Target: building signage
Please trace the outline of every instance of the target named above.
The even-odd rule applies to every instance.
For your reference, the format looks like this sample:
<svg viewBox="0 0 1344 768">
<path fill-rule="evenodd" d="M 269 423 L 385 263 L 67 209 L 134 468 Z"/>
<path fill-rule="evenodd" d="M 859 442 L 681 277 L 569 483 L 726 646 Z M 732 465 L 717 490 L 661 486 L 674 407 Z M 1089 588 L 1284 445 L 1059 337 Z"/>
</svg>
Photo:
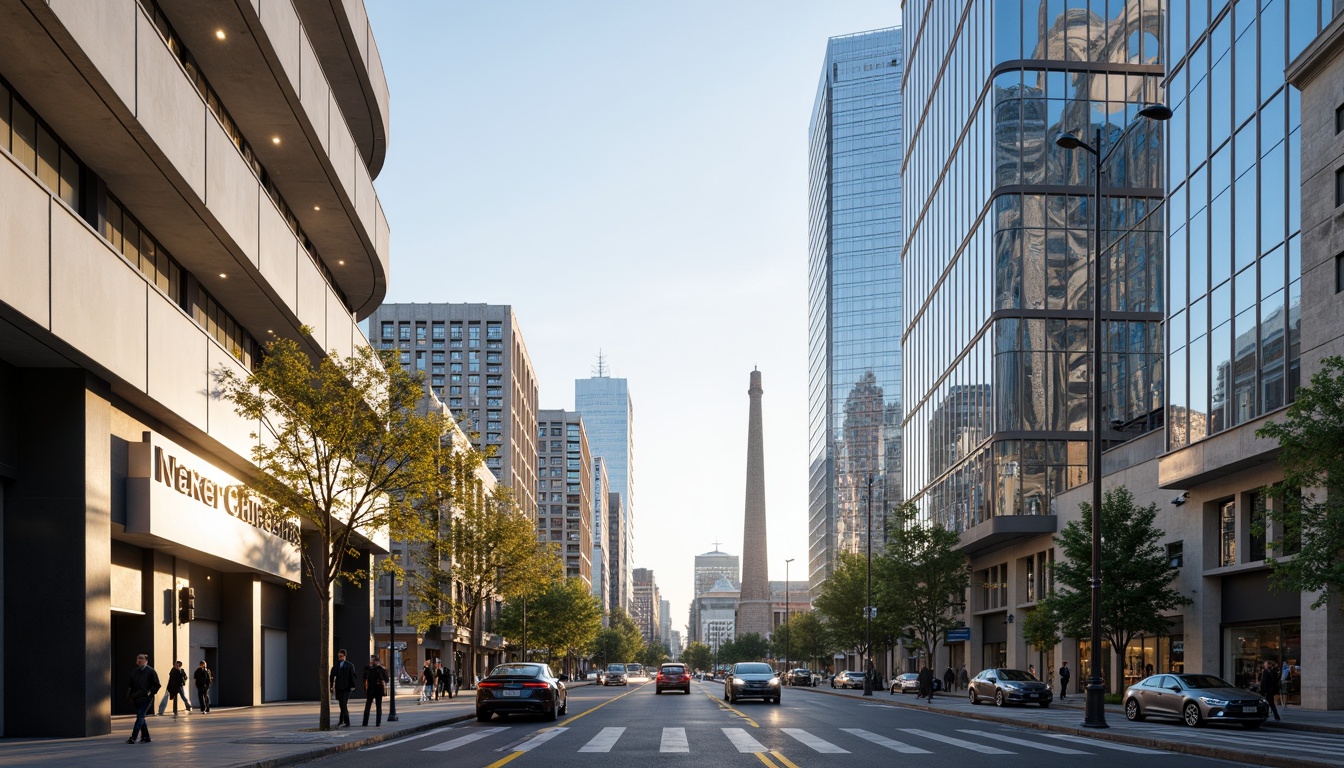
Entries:
<svg viewBox="0 0 1344 768">
<path fill-rule="evenodd" d="M 946 633 L 945 642 L 954 642 L 969 641 L 971 631 L 969 627 L 949 629 Z"/>
<path fill-rule="evenodd" d="M 300 530 L 298 522 L 273 510 L 266 500 L 250 493 L 246 485 L 196 455 L 158 435 L 147 431 L 143 442 L 130 445 L 127 487 L 127 532 L 147 534 L 173 544 L 196 550 L 204 555 L 244 566 L 243 570 L 255 570 L 295 581 L 300 581 Z"/>
</svg>

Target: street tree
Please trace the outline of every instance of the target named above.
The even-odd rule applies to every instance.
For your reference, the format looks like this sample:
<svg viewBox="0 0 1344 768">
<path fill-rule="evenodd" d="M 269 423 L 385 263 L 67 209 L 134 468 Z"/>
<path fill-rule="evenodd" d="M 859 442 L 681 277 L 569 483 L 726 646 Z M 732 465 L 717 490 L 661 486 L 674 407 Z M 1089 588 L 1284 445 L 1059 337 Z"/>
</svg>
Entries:
<svg viewBox="0 0 1344 768">
<path fill-rule="evenodd" d="M 1156 504 L 1137 507 L 1130 491 L 1122 485 L 1105 492 L 1101 513 L 1101 532 L 1105 545 L 1102 549 L 1101 574 L 1101 634 L 1119 654 L 1139 634 L 1159 635 L 1168 631 L 1167 615 L 1193 601 L 1171 586 L 1179 568 L 1173 567 L 1159 543 L 1165 534 L 1153 525 L 1157 512 Z M 1069 522 L 1055 541 L 1064 558 L 1054 564 L 1055 591 L 1038 602 L 1056 617 L 1065 636 L 1084 637 L 1091 635 L 1091 505 L 1085 502 L 1081 504 L 1082 518 Z"/>
<path fill-rule="evenodd" d="M 769 641 L 757 633 L 747 633 L 737 637 L 731 641 L 720 646 L 719 663 L 735 663 L 743 661 L 762 661 L 768 657 L 770 649 Z"/>
<path fill-rule="evenodd" d="M 526 603 L 520 597 L 511 600 L 503 606 L 496 623 L 496 631 L 516 644 L 522 641 L 525 605 L 526 614 L 527 648 L 532 649 L 546 649 L 548 662 L 554 662 L 557 657 L 567 661 L 571 654 L 582 654 L 592 645 L 601 629 L 602 614 L 599 598 L 594 597 L 581 579 L 574 577 L 561 582 L 552 582 L 538 593 L 528 596 Z"/>
<path fill-rule="evenodd" d="M 332 354 L 317 361 L 294 339 L 282 338 L 268 343 L 258 365 L 245 377 L 225 368 L 215 373 L 219 396 L 231 403 L 239 416 L 258 426 L 250 456 L 259 470 L 250 487 L 278 516 L 302 519 L 305 545 L 300 549 L 304 576 L 319 607 L 319 645 L 313 657 L 322 692 L 328 690 L 327 677 L 331 664 L 331 607 L 335 582 L 361 583 L 373 575 L 349 556 L 362 538 L 384 529 L 403 540 L 423 540 L 434 533 L 425 524 L 425 511 L 439 503 L 444 489 L 438 467 L 442 463 L 447 426 L 441 416 L 417 409 L 423 391 L 421 383 L 406 373 L 394 360 L 362 345 L 345 358 Z M 319 709 L 319 730 L 330 730 L 330 697 L 322 696 Z"/>
<path fill-rule="evenodd" d="M 699 641 L 693 641 L 688 643 L 682 654 L 682 660 L 693 670 L 705 671 L 710 669 L 713 663 L 713 652 L 707 644 Z"/>
<path fill-rule="evenodd" d="M 608 618 L 608 627 L 598 632 L 589 650 L 591 657 L 604 667 L 612 663 L 627 663 L 636 660 L 643 651 L 644 642 L 637 625 L 627 612 L 618 607 L 612 610 Z"/>
<path fill-rule="evenodd" d="M 838 557 L 834 571 L 823 583 L 818 595 L 813 600 L 813 609 L 825 623 L 835 644 L 843 650 L 853 649 L 864 655 L 870 655 L 867 640 L 869 628 L 864 609 L 868 604 L 868 570 L 866 556 L 858 554 L 841 552 Z M 876 644 L 881 642 L 889 627 L 899 626 L 901 617 L 904 613 L 898 594 L 893 590 L 884 589 L 885 578 L 877 572 L 883 564 L 881 557 L 874 557 L 873 604 L 878 610 L 872 624 L 872 635 Z"/>
<path fill-rule="evenodd" d="M 1047 601 L 1041 601 L 1035 609 L 1027 611 L 1021 623 L 1021 629 L 1023 640 L 1038 651 L 1038 669 L 1042 680 L 1046 680 L 1046 671 L 1044 657 L 1045 652 L 1058 644 L 1061 639 L 1058 619 L 1050 608 Z"/>
<path fill-rule="evenodd" d="M 1323 359 L 1321 370 L 1312 376 L 1309 384 L 1298 389 L 1295 401 L 1280 421 L 1269 422 L 1257 430 L 1257 437 L 1277 440 L 1280 447 L 1278 461 L 1284 475 L 1282 482 L 1265 490 L 1267 496 L 1278 501 L 1272 511 L 1260 517 L 1275 526 L 1278 534 L 1267 542 L 1272 581 L 1277 589 L 1295 593 L 1320 593 L 1311 607 L 1317 610 L 1344 589 L 1344 357 L 1334 356 Z M 1339 609 L 1344 611 L 1344 601 L 1339 601 Z"/>
<path fill-rule="evenodd" d="M 645 667 L 651 675 L 656 673 L 659 666 L 670 658 L 670 653 L 668 648 L 660 643 L 646 643 L 643 650 L 638 659 Z"/>
<path fill-rule="evenodd" d="M 949 630 L 959 626 L 970 578 L 968 559 L 957 548 L 960 542 L 959 534 L 940 525 L 920 523 L 916 505 L 907 502 L 894 511 L 883 561 L 885 603 L 900 606 L 897 620 L 902 624 L 901 633 L 913 639 L 913 645 L 926 653 L 927 663 L 931 664 L 936 657 L 937 646 Z"/>
<path fill-rule="evenodd" d="M 808 659 L 811 663 L 811 668 L 815 670 L 823 670 L 836 649 L 828 631 L 816 611 L 791 615 L 789 627 L 791 653 L 800 658 Z"/>
</svg>

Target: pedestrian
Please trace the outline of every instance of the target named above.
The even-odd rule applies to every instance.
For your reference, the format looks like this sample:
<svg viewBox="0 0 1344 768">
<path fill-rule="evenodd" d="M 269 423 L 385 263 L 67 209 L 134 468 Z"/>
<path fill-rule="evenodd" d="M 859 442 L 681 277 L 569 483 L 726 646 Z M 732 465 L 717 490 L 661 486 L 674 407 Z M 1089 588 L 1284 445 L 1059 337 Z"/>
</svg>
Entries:
<svg viewBox="0 0 1344 768">
<path fill-rule="evenodd" d="M 968 671 L 964 663 L 960 669 L 958 676 L 958 685 L 960 690 L 967 690 L 969 683 L 969 678 Z"/>
<path fill-rule="evenodd" d="M 443 668 L 441 672 L 442 683 L 444 688 L 445 694 L 449 700 L 454 698 L 456 694 L 454 683 L 455 677 L 455 673 L 453 669 Z"/>
<path fill-rule="evenodd" d="M 1289 660 L 1285 660 L 1282 666 L 1280 684 L 1278 689 L 1282 699 L 1282 706 L 1287 707 L 1289 698 L 1290 686 L 1292 682 L 1292 676 L 1295 666 Z M 1295 668 L 1300 671 L 1300 667 Z"/>
<path fill-rule="evenodd" d="M 943 676 L 944 688 L 949 692 L 953 690 L 956 677 L 953 667 L 950 664 Z"/>
<path fill-rule="evenodd" d="M 168 676 L 168 681 L 166 687 L 166 694 L 159 705 L 158 714 L 163 716 L 167 704 L 171 699 L 174 704 L 174 717 L 177 713 L 177 700 L 179 696 L 185 706 L 188 714 L 192 708 L 185 692 L 187 677 L 183 664 L 180 660 L 174 662 L 174 665 Z"/>
<path fill-rule="evenodd" d="M 131 744 L 137 743 L 137 736 L 140 743 L 151 742 L 146 717 L 152 706 L 154 696 L 160 689 L 161 685 L 156 671 L 148 665 L 148 658 L 146 654 L 138 654 L 136 661 L 136 666 L 129 675 L 127 695 L 136 708 L 136 718 L 131 736 L 126 743 Z"/>
<path fill-rule="evenodd" d="M 382 700 L 386 693 L 386 688 L 388 680 L 388 671 L 382 666 L 378 657 L 375 655 L 370 657 L 370 662 L 363 672 L 363 679 L 366 696 L 366 702 L 364 710 L 363 726 L 367 728 L 371 706 L 376 705 L 376 716 L 375 725 L 380 728 L 382 716 Z"/>
<path fill-rule="evenodd" d="M 1069 667 L 1067 665 L 1067 660 L 1063 660 L 1059 669 L 1060 687 L 1060 700 L 1065 699 L 1071 674 Z"/>
<path fill-rule="evenodd" d="M 1276 721 L 1281 720 L 1275 700 L 1280 688 L 1280 677 L 1272 662 L 1264 661 L 1259 683 L 1261 696 L 1267 700 L 1270 712 Z"/>
<path fill-rule="evenodd" d="M 931 669 L 925 664 L 921 669 L 917 677 L 918 687 L 917 698 L 927 698 L 931 704 L 933 700 L 933 674 Z"/>
<path fill-rule="evenodd" d="M 210 713 L 211 707 L 210 690 L 214 681 L 213 674 L 203 659 L 193 674 L 193 679 L 197 692 L 198 709 L 202 713 Z"/>
<path fill-rule="evenodd" d="M 445 680 L 444 671 L 441 660 L 435 659 L 433 670 L 433 680 L 434 682 L 433 695 L 434 700 L 438 700 L 443 694 Z"/>
<path fill-rule="evenodd" d="M 338 651 L 338 659 L 330 673 L 330 691 L 336 695 L 339 706 L 338 728 L 351 726 L 348 708 L 348 701 L 352 691 L 356 689 L 356 672 L 354 666 L 347 659 L 346 650 L 342 649 Z"/>
<path fill-rule="evenodd" d="M 1154 668 L 1152 664 L 1146 664 L 1144 668 L 1144 678 L 1151 677 L 1154 673 Z"/>
<path fill-rule="evenodd" d="M 1028 673 L 1033 679 L 1036 678 L 1036 672 L 1034 666 L 1029 664 L 1028 669 Z"/>
<path fill-rule="evenodd" d="M 426 660 L 422 669 L 420 678 L 421 688 L 419 698 L 417 704 L 431 700 L 435 690 L 435 672 L 431 662 Z"/>
</svg>

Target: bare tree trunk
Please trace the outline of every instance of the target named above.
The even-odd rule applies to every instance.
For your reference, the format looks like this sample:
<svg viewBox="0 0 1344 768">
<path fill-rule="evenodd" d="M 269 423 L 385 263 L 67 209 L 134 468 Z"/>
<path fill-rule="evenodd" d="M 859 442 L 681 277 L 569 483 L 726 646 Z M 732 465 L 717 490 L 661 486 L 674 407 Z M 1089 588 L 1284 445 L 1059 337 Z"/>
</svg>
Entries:
<svg viewBox="0 0 1344 768">
<path fill-rule="evenodd" d="M 331 608 L 329 599 L 321 598 L 320 623 L 320 648 L 318 654 L 318 659 L 320 686 L 319 731 L 330 731 L 331 699 L 330 683 L 328 675 L 331 664 L 331 643 L 326 639 L 330 636 L 331 622 Z"/>
</svg>

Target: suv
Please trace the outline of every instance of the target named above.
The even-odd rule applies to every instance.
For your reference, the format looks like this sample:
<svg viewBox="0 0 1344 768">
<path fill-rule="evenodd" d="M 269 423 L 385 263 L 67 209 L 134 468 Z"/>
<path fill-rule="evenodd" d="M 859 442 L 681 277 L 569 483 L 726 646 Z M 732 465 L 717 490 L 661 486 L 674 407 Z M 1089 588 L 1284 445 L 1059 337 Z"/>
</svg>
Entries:
<svg viewBox="0 0 1344 768">
<path fill-rule="evenodd" d="M 628 685 L 627 676 L 627 669 L 625 664 L 617 663 L 608 664 L 603 682 L 604 687 L 612 685 Z"/>
<path fill-rule="evenodd" d="M 655 680 L 655 694 L 661 694 L 665 688 L 679 689 L 690 695 L 690 675 L 684 664 L 678 663 L 665 663 L 660 667 Z"/>
<path fill-rule="evenodd" d="M 812 672 L 805 668 L 798 668 L 789 671 L 785 678 L 786 684 L 793 686 L 814 687 L 816 684 L 816 680 Z"/>
</svg>

